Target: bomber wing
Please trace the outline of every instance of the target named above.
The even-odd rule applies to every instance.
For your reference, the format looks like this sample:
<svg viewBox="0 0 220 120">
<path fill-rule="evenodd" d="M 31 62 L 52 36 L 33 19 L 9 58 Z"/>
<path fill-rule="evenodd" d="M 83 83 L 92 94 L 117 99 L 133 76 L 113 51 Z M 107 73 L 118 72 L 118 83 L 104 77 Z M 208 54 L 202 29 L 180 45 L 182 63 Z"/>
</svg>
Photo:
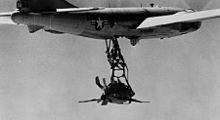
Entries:
<svg viewBox="0 0 220 120">
<path fill-rule="evenodd" d="M 39 12 L 39 14 L 50 13 L 68 13 L 79 12 L 92 11 L 97 10 L 101 10 L 105 8 L 97 7 L 91 7 L 89 8 L 68 8 L 56 9 L 56 12 Z M 11 18 L 12 14 L 18 11 L 13 11 L 15 12 L 6 12 L 0 13 L 0 24 L 10 24 L 15 25 L 16 23 L 15 24 Z"/>
<path fill-rule="evenodd" d="M 188 22 L 201 21 L 211 19 L 220 18 L 220 9 L 216 9 L 214 10 L 210 10 L 204 11 L 194 12 L 191 10 L 180 12 L 173 15 L 170 15 L 158 17 L 147 18 L 136 28 L 138 29 L 142 29 L 154 27 L 163 25 L 174 24 L 172 23 Z"/>
</svg>

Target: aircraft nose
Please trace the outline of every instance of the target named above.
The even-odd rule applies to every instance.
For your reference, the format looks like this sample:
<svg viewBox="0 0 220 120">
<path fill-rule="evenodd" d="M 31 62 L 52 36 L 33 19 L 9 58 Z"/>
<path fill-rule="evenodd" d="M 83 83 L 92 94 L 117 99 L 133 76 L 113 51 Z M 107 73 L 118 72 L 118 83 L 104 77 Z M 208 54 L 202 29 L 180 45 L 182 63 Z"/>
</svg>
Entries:
<svg viewBox="0 0 220 120">
<path fill-rule="evenodd" d="M 129 92 L 130 96 L 134 96 L 135 94 L 136 93 L 132 90 L 130 90 L 130 94 Z"/>
<path fill-rule="evenodd" d="M 14 22 L 18 24 L 19 24 L 23 22 L 23 15 L 22 17 L 21 13 L 14 13 L 11 17 Z"/>
</svg>

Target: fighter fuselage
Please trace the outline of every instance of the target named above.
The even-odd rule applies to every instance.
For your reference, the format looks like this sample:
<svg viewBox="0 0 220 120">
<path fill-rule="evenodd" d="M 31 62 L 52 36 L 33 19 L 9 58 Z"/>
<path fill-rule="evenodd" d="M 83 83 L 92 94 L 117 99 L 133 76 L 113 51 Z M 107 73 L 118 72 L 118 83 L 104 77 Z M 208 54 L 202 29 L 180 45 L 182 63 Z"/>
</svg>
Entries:
<svg viewBox="0 0 220 120">
<path fill-rule="evenodd" d="M 136 29 L 141 23 L 145 18 L 167 15 L 171 15 L 184 10 L 176 8 L 161 8 L 105 8 L 102 10 L 93 11 L 61 13 L 23 13 L 17 12 L 12 15 L 12 20 L 17 23 L 29 26 L 36 26 L 40 27 L 45 30 L 50 31 L 55 31 L 61 33 L 68 33 L 82 36 L 87 37 L 99 39 L 109 39 L 116 36 L 121 37 L 126 37 L 130 39 L 135 39 L 158 38 L 162 38 L 171 37 L 183 34 L 197 30 L 201 26 L 201 22 L 179 23 L 161 26 L 145 29 Z"/>
</svg>

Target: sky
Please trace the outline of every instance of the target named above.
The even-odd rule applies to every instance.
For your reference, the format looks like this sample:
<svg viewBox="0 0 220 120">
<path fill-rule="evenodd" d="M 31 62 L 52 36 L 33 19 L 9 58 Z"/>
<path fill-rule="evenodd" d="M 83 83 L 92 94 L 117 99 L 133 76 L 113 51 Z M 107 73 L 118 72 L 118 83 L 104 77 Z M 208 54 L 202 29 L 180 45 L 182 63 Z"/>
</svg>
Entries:
<svg viewBox="0 0 220 120">
<path fill-rule="evenodd" d="M 136 47 L 132 47 L 127 39 L 119 39 L 122 52 L 129 68 L 129 80 L 136 94 L 136 98 L 143 100 L 150 100 L 151 104 L 144 104 L 118 105 L 110 104 L 104 108 L 97 103 L 81 104 L 77 101 L 92 98 L 98 98 L 102 92 L 95 84 L 94 80 L 97 75 L 101 78 L 110 76 L 110 71 L 105 54 L 105 41 L 65 34 L 61 35 L 56 35 L 40 31 L 33 34 L 28 33 L 26 26 L 0 25 L 0 120 L 102 120 L 140 120 L 144 119 L 149 120 L 220 120 L 220 79 L 220 19 L 215 20 L 205 21 L 201 29 L 196 32 L 185 35 L 167 39 L 154 39 L 142 40 Z M 220 8 L 220 2 L 216 0 L 140 0 L 67 0 L 71 3 L 81 7 L 100 6 L 105 7 L 110 5 L 112 7 L 139 7 L 141 3 L 145 6 L 153 2 L 161 6 L 179 7 L 186 9 L 190 8 L 198 10 L 204 10 Z M 15 4 L 16 0 L 0 0 L 0 12 L 11 11 L 15 9 Z"/>
</svg>

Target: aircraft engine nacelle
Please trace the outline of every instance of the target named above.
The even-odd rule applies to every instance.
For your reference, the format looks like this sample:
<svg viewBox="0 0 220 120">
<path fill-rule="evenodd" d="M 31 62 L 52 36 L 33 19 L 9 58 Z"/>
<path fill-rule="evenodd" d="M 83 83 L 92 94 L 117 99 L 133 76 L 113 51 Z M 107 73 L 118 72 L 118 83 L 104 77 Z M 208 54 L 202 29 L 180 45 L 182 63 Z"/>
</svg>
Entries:
<svg viewBox="0 0 220 120">
<path fill-rule="evenodd" d="M 180 23 L 180 32 L 189 33 L 187 32 L 192 32 L 198 30 L 201 26 L 202 23 L 200 22 L 191 22 L 187 23 Z"/>
<path fill-rule="evenodd" d="M 203 22 L 197 21 L 193 22 L 183 22 L 170 24 L 164 25 L 159 26 L 146 29 L 142 29 L 142 37 L 141 35 L 140 39 L 144 39 L 161 38 L 161 39 L 168 38 L 178 36 L 184 34 L 185 34 L 196 31 L 197 30 L 201 27 L 202 23 Z M 131 39 L 130 37 L 129 39 Z M 133 37 L 132 39 L 134 39 Z"/>
<path fill-rule="evenodd" d="M 193 22 L 188 22 L 176 23 L 168 25 L 162 26 L 159 28 L 163 30 L 160 32 L 159 33 L 159 34 L 166 33 L 164 37 L 161 37 L 161 39 L 166 38 L 172 37 L 180 35 L 185 34 L 196 31 L 197 30 L 201 27 L 202 23 L 200 21 L 197 21 Z"/>
<path fill-rule="evenodd" d="M 160 29 L 163 29 L 167 31 L 167 33 L 170 33 L 170 36 L 174 36 L 188 33 L 193 32 L 197 30 L 201 27 L 202 23 L 203 22 L 197 21 L 193 22 L 187 22 L 177 23 L 166 25 L 160 27 Z M 162 31 L 161 33 L 165 32 L 166 31 Z M 164 38 L 166 38 L 165 36 Z"/>
</svg>

